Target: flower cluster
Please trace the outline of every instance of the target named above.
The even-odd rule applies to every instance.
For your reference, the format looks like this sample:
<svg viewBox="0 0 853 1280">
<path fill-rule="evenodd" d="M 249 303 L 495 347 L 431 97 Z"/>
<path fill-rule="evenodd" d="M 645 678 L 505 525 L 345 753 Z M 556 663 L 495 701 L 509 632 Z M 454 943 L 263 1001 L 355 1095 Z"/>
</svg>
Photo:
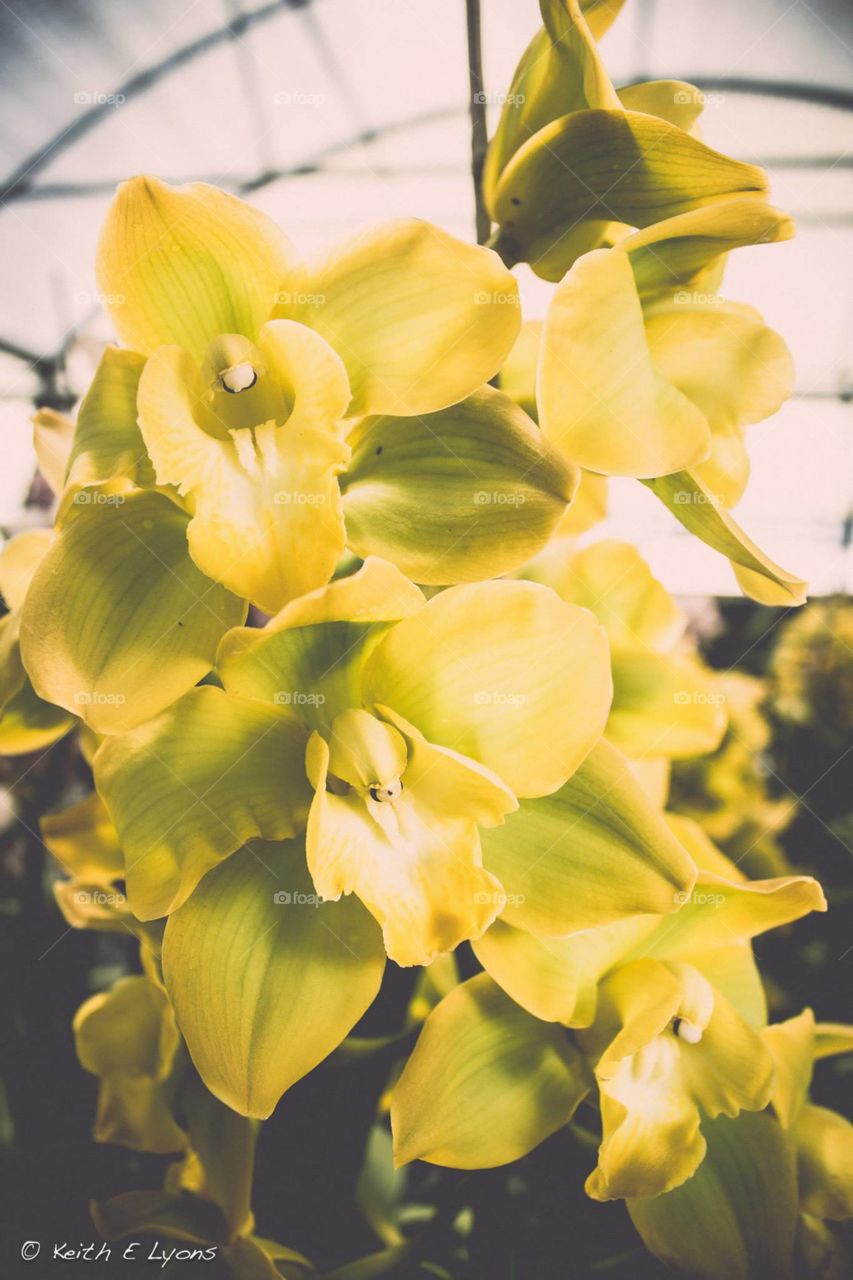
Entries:
<svg viewBox="0 0 853 1280">
<path fill-rule="evenodd" d="M 284 1093 L 343 1043 L 378 994 L 386 962 L 425 967 L 469 942 L 483 971 L 437 998 L 391 1092 L 395 1160 L 485 1169 L 520 1157 L 571 1119 L 583 1099 L 600 1110 L 599 1158 L 585 1185 L 593 1200 L 624 1199 L 650 1249 L 699 1275 L 734 1275 L 678 1227 L 683 1214 L 701 1223 L 746 1143 L 771 1174 L 776 1151 L 800 1160 L 799 1201 L 809 1231 L 850 1212 L 850 1126 L 806 1100 L 812 1058 L 850 1047 L 850 1029 L 815 1026 L 810 1014 L 772 1028 L 750 939 L 826 906 L 817 881 L 799 874 L 750 881 L 691 818 L 666 812 L 671 764 L 718 751 L 728 726 L 730 688 L 701 663 L 681 612 L 632 545 L 579 539 L 604 514 L 608 476 L 641 480 L 691 533 L 730 560 L 742 589 L 763 603 L 802 603 L 805 584 L 767 558 L 729 515 L 748 482 L 745 428 L 775 412 L 792 389 L 787 347 L 751 307 L 718 296 L 727 253 L 791 235 L 791 222 L 769 204 L 763 173 L 708 148 L 696 135 L 702 95 L 677 81 L 613 88 L 595 43 L 621 6 L 596 0 L 541 0 L 543 26 L 518 64 L 487 159 L 483 189 L 495 230 L 489 247 L 466 245 L 424 221 L 374 226 L 314 262 L 304 262 L 269 217 L 216 188 L 136 178 L 118 189 L 101 238 L 97 275 L 122 346 L 107 348 L 73 425 L 44 412 L 35 421 L 40 460 L 58 495 L 55 529 L 16 537 L 0 553 L 2 700 L 0 750 L 20 754 L 78 731 L 92 764 L 95 791 L 79 805 L 44 818 L 43 837 L 70 877 L 56 887 L 59 905 L 72 926 L 132 931 L 140 940 L 144 972 L 87 1001 L 74 1020 L 80 1062 L 101 1081 L 95 1137 L 177 1157 L 164 1190 L 98 1207 L 98 1226 L 109 1236 L 167 1221 L 194 1242 L 224 1241 L 235 1273 L 302 1275 L 308 1261 L 253 1233 L 250 1198 L 255 1121 L 269 1116 Z M 523 261 L 554 287 L 544 324 L 523 324 L 512 266 Z"/>
</svg>

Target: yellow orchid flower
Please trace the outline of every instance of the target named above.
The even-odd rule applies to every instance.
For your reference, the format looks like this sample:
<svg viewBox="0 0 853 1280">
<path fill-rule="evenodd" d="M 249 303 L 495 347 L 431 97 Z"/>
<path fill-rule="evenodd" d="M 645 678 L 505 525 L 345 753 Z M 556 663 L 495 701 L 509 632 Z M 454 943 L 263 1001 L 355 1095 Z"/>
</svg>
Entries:
<svg viewBox="0 0 853 1280">
<path fill-rule="evenodd" d="M 760 1115 L 743 1113 L 735 1119 L 702 1120 L 702 1134 L 709 1150 L 705 1162 L 685 1184 L 662 1196 L 628 1202 L 629 1214 L 648 1248 L 669 1265 L 709 1280 L 745 1280 L 766 1275 L 791 1280 L 840 1280 L 844 1273 L 843 1246 L 825 1220 L 836 1221 L 853 1217 L 853 1127 L 845 1118 L 810 1101 L 809 1090 L 814 1060 L 853 1050 L 853 1028 L 839 1024 L 816 1024 L 810 1009 L 795 1017 L 764 1028 L 761 1035 L 776 1065 L 771 1097 L 772 1108 Z"/>
<path fill-rule="evenodd" d="M 694 277 L 732 247 L 785 238 L 792 231 L 790 222 L 767 205 L 767 178 L 757 167 L 741 164 L 707 147 L 696 136 L 695 121 L 702 108 L 702 95 L 690 85 L 675 81 L 648 82 L 616 91 L 601 62 L 595 41 L 619 10 L 587 7 L 577 0 L 540 0 L 543 25 L 525 52 L 517 68 L 484 167 L 484 192 L 491 217 L 500 227 L 493 241 L 506 261 L 526 261 L 542 278 L 557 282 L 580 255 L 610 242 L 633 227 L 641 228 L 638 248 L 645 247 L 644 232 L 657 224 L 667 230 L 650 235 L 661 243 L 656 263 L 648 253 L 644 264 L 656 284 L 662 273 L 664 286 Z"/>
<path fill-rule="evenodd" d="M 385 952 L 400 964 L 421 964 L 484 932 L 500 913 L 517 908 L 506 881 L 519 878 L 540 843 L 550 850 L 539 885 L 529 889 L 529 910 L 559 911 L 570 929 L 623 918 L 641 909 L 663 916 L 676 909 L 695 881 L 695 863 L 649 804 L 618 752 L 598 741 L 608 712 L 610 685 L 605 634 L 592 615 L 537 584 L 506 581 L 448 588 L 429 601 L 388 563 L 369 559 L 357 573 L 292 602 L 261 629 L 235 629 L 222 641 L 217 670 L 224 687 L 193 690 L 148 724 L 103 742 L 94 759 L 95 781 L 119 832 L 131 909 L 143 920 L 169 915 L 164 946 L 165 979 L 191 1053 L 210 1090 L 244 1114 L 267 1116 L 284 1090 L 336 1047 L 375 996 Z M 328 1015 L 297 1035 L 304 999 L 322 999 Z M 282 1002 L 280 992 L 298 970 L 300 999 Z M 241 978 L 230 960 L 239 951 L 251 955 L 250 972 Z M 234 1050 L 225 1060 L 219 1050 L 225 1026 Z M 570 818 L 577 844 L 559 839 Z"/>
<path fill-rule="evenodd" d="M 518 293 L 514 280 L 491 250 L 466 245 L 427 223 L 403 220 L 363 232 L 313 264 L 300 264 L 273 221 L 234 198 L 203 184 L 176 190 L 152 178 L 139 178 L 121 187 L 106 221 L 99 254 L 99 279 L 120 337 L 147 359 L 138 384 L 139 427 L 159 485 L 173 486 L 189 506 L 189 551 L 202 572 L 270 612 L 328 581 L 347 540 L 362 555 L 395 534 L 393 517 L 383 517 L 377 486 L 404 502 L 398 490 L 422 484 L 425 448 L 448 474 L 467 464 L 467 499 L 454 495 L 471 518 L 480 489 L 492 497 L 497 475 L 476 486 L 478 460 L 486 467 L 498 436 L 530 456 L 518 460 L 516 476 L 531 472 L 537 434 L 495 396 L 485 395 L 446 418 L 437 417 L 478 390 L 499 368 L 519 329 Z M 544 541 L 572 494 L 574 474 L 545 453 L 527 482 L 539 495 L 538 530 L 526 534 Z M 453 561 L 434 548 L 431 583 L 460 580 Z M 368 419 L 358 438 L 361 449 L 347 440 L 353 420 Z M 415 549 L 396 529 L 397 552 L 403 559 Z M 484 572 L 469 551 L 466 578 Z M 497 557 L 512 559 L 511 538 Z M 430 507 L 417 493 L 425 517 Z"/>
<path fill-rule="evenodd" d="M 807 876 L 750 882 L 691 825 L 682 819 L 675 826 L 699 866 L 699 879 L 690 892 L 680 894 L 677 913 L 661 917 L 637 915 L 568 934 L 548 936 L 549 921 L 538 902 L 517 902 L 472 946 L 487 973 L 473 980 L 484 993 L 498 986 L 528 1017 L 515 1016 L 502 1051 L 510 1062 L 542 1042 L 543 1026 L 570 1026 L 594 1073 L 601 1100 L 603 1135 L 598 1166 L 586 1184 L 593 1199 L 657 1196 L 690 1178 L 704 1158 L 701 1118 L 764 1109 L 771 1097 L 774 1064 L 759 1030 L 766 1021 L 766 1008 L 749 941 L 754 935 L 826 906 L 818 883 Z M 456 1081 L 464 1069 L 453 1045 L 462 1041 L 472 1014 L 454 992 L 427 1019 L 422 1037 L 402 1075 L 392 1113 L 400 1160 L 419 1158 L 464 1168 L 475 1162 L 469 1149 L 478 1123 L 489 1131 L 483 1146 L 513 1160 L 558 1127 L 554 1115 L 539 1107 L 540 1126 L 510 1110 L 504 1122 L 487 1111 L 494 1081 L 484 1060 L 466 1068 L 464 1086 Z M 585 1092 L 585 1070 L 570 1068 L 576 1089 Z M 456 1133 L 463 1104 L 467 1127 L 458 1147 Z M 453 1033 L 436 1034 L 454 1008 Z M 482 1092 L 484 1115 L 470 1114 Z"/>
</svg>

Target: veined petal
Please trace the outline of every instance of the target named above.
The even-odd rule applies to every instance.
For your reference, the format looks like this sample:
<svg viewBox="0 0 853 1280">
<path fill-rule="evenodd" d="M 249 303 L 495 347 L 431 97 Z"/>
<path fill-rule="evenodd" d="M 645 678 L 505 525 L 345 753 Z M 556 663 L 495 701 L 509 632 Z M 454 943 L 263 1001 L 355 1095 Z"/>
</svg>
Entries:
<svg viewBox="0 0 853 1280">
<path fill-rule="evenodd" d="M 672 919 L 662 922 L 658 932 L 643 941 L 643 953 L 660 957 L 676 957 L 689 952 L 692 956 L 719 945 L 721 929 L 725 929 L 727 938 L 747 939 L 800 918 L 814 910 L 826 911 L 826 902 L 820 884 L 810 876 L 792 876 L 734 883 L 704 870 L 685 904 Z"/>
<path fill-rule="evenodd" d="M 165 915 L 182 905 L 208 870 L 254 837 L 277 841 L 294 835 L 306 818 L 310 795 L 302 768 L 307 732 L 286 710 L 240 698 L 210 686 L 193 689 L 158 716 L 129 733 L 105 741 L 95 756 L 94 769 L 97 786 L 114 820 L 125 855 L 127 891 L 134 914 L 145 920 Z"/>
<path fill-rule="evenodd" d="M 396 564 L 416 582 L 437 585 L 495 577 L 518 567 L 541 549 L 555 529 L 575 491 L 580 476 L 508 396 L 486 387 L 451 408 L 420 417 L 366 419 L 349 439 L 354 455 L 341 481 L 348 544 L 358 555 L 379 554 Z"/>
<path fill-rule="evenodd" d="M 452 587 L 436 595 L 424 608 L 392 627 L 367 660 L 364 681 L 365 702 L 388 706 L 418 728 L 428 740 L 449 747 L 493 770 L 519 796 L 541 796 L 559 788 L 590 751 L 600 735 L 610 702 L 611 684 L 605 632 L 587 611 L 565 604 L 549 589 L 533 583 L 501 581 Z"/>
<path fill-rule="evenodd" d="M 807 583 L 775 564 L 746 534 L 692 471 L 681 471 L 644 482 L 688 531 L 694 534 L 712 548 L 730 559 L 736 577 L 745 593 L 764 604 L 783 605 L 799 605 L 805 602 Z"/>
<path fill-rule="evenodd" d="M 705 1280 L 754 1280 L 758 1277 L 793 1280 L 793 1252 L 797 1213 L 797 1190 L 793 1158 L 782 1131 L 772 1115 L 743 1112 L 734 1120 L 724 1117 L 702 1123 L 708 1150 L 700 1167 L 686 1183 L 665 1195 L 628 1201 L 628 1211 L 646 1246 L 670 1267 Z"/>
<path fill-rule="evenodd" d="M 410 219 L 377 225 L 349 239 L 300 275 L 298 288 L 279 311 L 316 330 L 337 351 L 346 366 L 352 390 L 351 415 L 382 414 L 404 416 L 435 412 L 463 399 L 497 373 L 515 339 L 521 322 L 517 283 L 493 250 L 466 244 L 429 223 Z"/>
<path fill-rule="evenodd" d="M 502 172 L 520 146 L 547 124 L 574 111 L 589 108 L 617 108 L 619 101 L 600 58 L 583 5 L 576 0 L 543 0 L 541 8 L 545 25 L 533 39 L 523 55 L 513 77 L 495 134 L 488 151 L 483 176 L 484 193 L 491 209 Z"/>
<path fill-rule="evenodd" d="M 656 117 L 637 112 L 610 109 L 577 111 L 550 122 L 519 148 L 504 169 L 493 198 L 493 217 L 501 226 L 502 237 L 516 261 L 526 261 L 545 279 L 558 280 L 577 257 L 577 237 L 571 233 L 582 224 L 596 232 L 588 247 L 593 248 L 600 232 L 595 223 L 614 221 L 641 228 L 730 194 L 767 191 L 766 175 L 754 166 L 743 164 L 709 148 L 678 127 Z"/>
<path fill-rule="evenodd" d="M 125 495 L 136 488 L 149 488 L 155 484 L 154 472 L 137 421 L 137 395 L 140 375 L 145 363 L 144 358 L 135 352 L 108 346 L 102 356 L 90 387 L 80 406 L 69 457 L 67 482 L 62 490 L 57 518 L 60 523 L 82 506 L 101 503 L 115 495 Z"/>
<path fill-rule="evenodd" d="M 120 185 L 107 216 L 98 251 L 97 271 L 99 284 L 119 336 L 126 345 L 147 355 L 163 344 L 177 343 L 201 361 L 208 343 L 220 333 L 238 333 L 254 339 L 270 315 L 293 264 L 291 248 L 280 230 L 267 216 L 237 198 L 204 183 L 174 188 L 156 178 L 138 177 Z"/>
<path fill-rule="evenodd" d="M 571 933 L 640 914 L 665 915 L 676 910 L 695 882 L 696 866 L 631 775 L 627 763 L 616 749 L 602 740 L 565 785 L 550 796 L 522 801 L 519 812 L 508 817 L 505 825 L 483 833 L 485 863 L 499 877 L 507 895 L 506 921 L 537 934 L 556 935 Z"/>
<path fill-rule="evenodd" d="M 507 997 L 484 973 L 453 989 L 428 1017 L 416 1046 L 393 1091 L 391 1109 L 395 1162 L 399 1165 L 415 1159 L 456 1168 L 490 1168 L 518 1159 L 567 1122 L 589 1089 L 581 1060 L 560 1028 L 533 1018 Z"/>
<path fill-rule="evenodd" d="M 164 977 L 177 1019 L 196 1067 L 211 1092 L 240 1114 L 267 1118 L 283 1093 L 338 1046 L 366 1010 L 379 990 L 385 961 L 379 930 L 367 911 L 352 897 L 337 903 L 319 902 L 305 868 L 302 841 L 289 841 L 278 844 L 255 842 L 209 873 L 186 903 L 168 919 L 163 948 Z"/>
<path fill-rule="evenodd" d="M 652 224 L 630 234 L 619 242 L 619 249 L 629 253 L 639 292 L 645 296 L 693 282 L 710 264 L 723 261 L 720 256 L 737 247 L 787 240 L 794 234 L 794 224 L 790 217 L 769 205 L 764 194 L 754 193 L 727 196 Z M 689 290 L 679 301 L 691 302 Z"/>
<path fill-rule="evenodd" d="M 210 671 L 218 642 L 227 629 L 244 619 L 245 607 L 241 601 L 201 574 L 186 552 L 186 515 L 164 495 L 141 491 L 106 506 L 88 506 L 60 530 L 33 579 L 22 614 L 21 654 L 37 694 L 79 715 L 99 733 L 119 733 L 158 713 Z"/>
<path fill-rule="evenodd" d="M 537 379 L 537 400 L 540 423 L 545 436 L 582 467 L 602 474 L 647 477 L 665 475 L 700 461 L 710 452 L 711 433 L 704 415 L 683 394 L 655 370 L 647 344 L 641 307 L 629 260 L 620 250 L 599 250 L 580 258 L 559 286 L 551 302 L 545 323 Z"/>
<path fill-rule="evenodd" d="M 224 637 L 218 655 L 218 671 L 228 691 L 274 704 L 289 706 L 314 728 L 328 728 L 339 712 L 362 703 L 362 669 L 368 653 L 391 623 L 424 607 L 424 594 L 388 562 L 369 556 L 358 571 L 290 602 L 262 628 L 235 628 Z"/>
<path fill-rule="evenodd" d="M 501 883 L 483 869 L 476 821 L 460 815 L 461 801 L 449 814 L 431 805 L 464 776 L 465 764 L 430 750 L 429 745 L 412 740 L 413 760 L 411 779 L 406 765 L 401 793 L 387 817 L 380 811 L 393 806 L 368 805 L 361 794 L 336 795 L 327 789 L 329 747 L 316 733 L 310 743 L 306 766 L 317 790 L 308 821 L 307 844 L 308 864 L 316 889 L 324 899 L 336 900 L 343 894 L 355 893 L 382 926 L 387 954 L 400 965 L 426 964 L 463 941 L 481 935 L 502 908 Z M 418 783 L 429 768 L 444 776 L 419 792 Z M 470 785 L 484 786 L 476 774 Z"/>
</svg>

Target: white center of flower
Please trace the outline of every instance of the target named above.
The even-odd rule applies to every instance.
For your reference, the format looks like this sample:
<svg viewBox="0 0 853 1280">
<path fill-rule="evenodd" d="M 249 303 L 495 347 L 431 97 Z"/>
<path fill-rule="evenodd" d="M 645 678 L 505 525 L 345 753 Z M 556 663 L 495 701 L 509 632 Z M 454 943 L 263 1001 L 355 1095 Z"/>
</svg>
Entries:
<svg viewBox="0 0 853 1280">
<path fill-rule="evenodd" d="M 702 1029 L 687 1019 L 679 1017 L 676 1017 L 673 1022 L 673 1032 L 676 1037 L 690 1044 L 696 1044 L 700 1042 L 703 1034 Z"/>
<path fill-rule="evenodd" d="M 220 381 L 224 390 L 232 394 L 238 393 L 253 387 L 257 380 L 257 372 L 250 362 L 241 362 L 222 371 L 220 375 Z"/>
<path fill-rule="evenodd" d="M 368 789 L 370 797 L 375 801 L 381 803 L 388 803 L 399 797 L 403 789 L 402 779 L 396 778 L 386 784 L 373 784 Z"/>
</svg>

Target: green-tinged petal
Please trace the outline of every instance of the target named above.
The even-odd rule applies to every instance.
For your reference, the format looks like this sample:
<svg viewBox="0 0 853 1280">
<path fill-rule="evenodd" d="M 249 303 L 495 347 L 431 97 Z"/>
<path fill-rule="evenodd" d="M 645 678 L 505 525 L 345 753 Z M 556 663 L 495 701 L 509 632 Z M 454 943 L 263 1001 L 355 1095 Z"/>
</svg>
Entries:
<svg viewBox="0 0 853 1280">
<path fill-rule="evenodd" d="M 829 1109 L 806 1104 L 799 1117 L 796 1129 L 800 1202 L 802 1211 L 822 1219 L 845 1220 L 853 1217 L 853 1126 L 847 1118 Z"/>
<path fill-rule="evenodd" d="M 100 1235 L 107 1240 L 116 1240 L 132 1235 L 163 1235 L 169 1238 L 197 1245 L 226 1239 L 226 1229 L 221 1213 L 216 1205 L 197 1196 L 179 1195 L 166 1191 L 132 1191 L 123 1193 L 105 1202 L 92 1202 L 91 1209 L 94 1224 Z M 132 1256 L 133 1261 L 146 1256 L 139 1248 Z"/>
<path fill-rule="evenodd" d="M 264 321 L 268 319 L 292 265 L 290 246 L 276 225 L 264 214 L 235 197 L 204 183 L 174 188 L 152 177 L 139 177 L 121 185 L 107 215 L 98 253 L 97 269 L 99 286 L 118 334 L 126 345 L 147 355 L 165 343 L 178 343 L 200 360 L 208 343 L 220 333 L 238 333 L 254 339 Z"/>
<path fill-rule="evenodd" d="M 704 414 L 715 437 L 712 457 L 696 466 L 696 474 L 724 506 L 732 506 L 742 495 L 748 476 L 748 460 L 742 438 L 743 427 L 772 416 L 792 393 L 794 373 L 792 358 L 784 341 L 751 310 L 713 298 L 701 305 L 680 303 L 656 307 L 646 315 L 646 334 L 654 364 L 659 374 L 686 395 Z"/>
<path fill-rule="evenodd" d="M 772 1101 L 775 1112 L 784 1128 L 793 1129 L 797 1124 L 802 1110 L 808 1099 L 813 1069 L 815 1032 L 814 1016 L 811 1009 L 806 1009 L 800 1014 L 783 1022 L 763 1028 L 763 1037 L 774 1058 L 776 1069 Z"/>
<path fill-rule="evenodd" d="M 595 745 L 607 714 L 612 693 L 606 635 L 590 613 L 562 602 L 551 590 L 534 583 L 501 581 L 453 587 L 438 594 L 422 609 L 391 628 L 372 653 L 365 668 L 365 701 L 388 706 L 416 726 L 429 741 L 448 746 L 494 770 L 519 797 L 545 795 L 562 785 Z"/>
<path fill-rule="evenodd" d="M 541 7 L 545 26 L 537 33 L 521 58 L 506 96 L 497 130 L 488 150 L 483 176 L 483 190 L 488 203 L 492 208 L 502 172 L 519 147 L 547 124 L 574 111 L 590 108 L 618 108 L 619 101 L 600 58 L 582 6 L 577 0 L 543 0 Z"/>
<path fill-rule="evenodd" d="M 677 759 L 711 752 L 719 746 L 726 729 L 725 696 L 710 673 L 695 660 L 647 651 L 623 649 L 614 651 L 612 658 L 614 697 L 606 732 L 608 739 L 630 756 L 661 756 Z"/>
<path fill-rule="evenodd" d="M 288 604 L 262 628 L 236 628 L 223 637 L 218 656 L 218 670 L 227 691 L 290 708 L 314 728 L 327 728 L 337 714 L 349 707 L 358 707 L 362 700 L 362 668 L 371 649 L 391 623 L 424 607 L 424 594 L 389 563 L 370 556 L 355 574 L 335 581 Z"/>
<path fill-rule="evenodd" d="M 766 556 L 722 507 L 720 502 L 692 472 L 682 471 L 645 482 L 684 527 L 712 548 L 730 559 L 734 572 L 744 592 L 761 603 L 777 605 L 799 605 L 805 602 L 807 583 L 783 569 Z"/>
<path fill-rule="evenodd" d="M 163 1153 L 184 1150 L 187 1137 L 174 1120 L 165 1086 L 179 1048 L 179 1036 L 169 1004 L 161 990 L 145 976 L 120 979 L 109 993 L 93 996 L 76 1012 L 73 1025 L 77 1054 L 83 1068 L 101 1078 L 94 1136 L 96 1141 L 117 1142 L 136 1150 Z"/>
<path fill-rule="evenodd" d="M 350 456 L 347 446 L 340 439 L 337 423 L 347 406 L 349 390 L 343 365 L 328 345 L 308 328 L 290 321 L 275 321 L 263 326 L 256 351 L 262 364 L 256 387 L 244 393 L 261 399 L 256 409 L 224 391 L 208 392 L 201 372 L 188 354 L 175 346 L 159 348 L 147 363 L 139 387 L 139 422 L 160 484 L 175 484 L 192 502 L 193 515 L 187 530 L 190 554 L 204 573 L 270 612 L 328 581 L 344 547 L 344 530 L 337 476 Z M 218 394 L 229 403 L 224 410 L 207 399 Z"/>
<path fill-rule="evenodd" d="M 658 118 L 638 112 L 615 110 L 578 111 L 551 122 L 519 148 L 504 170 L 494 196 L 492 214 L 501 227 L 501 238 L 517 260 L 527 261 L 545 279 L 558 280 L 577 255 L 575 236 L 567 234 L 583 222 L 612 221 L 643 227 L 729 194 L 767 191 L 767 179 L 761 170 L 716 152 L 676 126 Z"/>
<path fill-rule="evenodd" d="M 709 264 L 722 261 L 721 255 L 740 246 L 781 241 L 794 235 L 794 225 L 790 217 L 770 206 L 760 193 L 724 197 L 652 224 L 627 236 L 619 244 L 620 249 L 629 253 L 639 292 L 644 296 L 692 283 Z M 688 291 L 676 297 L 686 303 L 695 301 L 697 295 Z"/>
<path fill-rule="evenodd" d="M 125 856 L 127 890 L 132 909 L 141 920 L 160 917 L 180 906 L 212 867 L 254 837 L 275 841 L 293 836 L 306 817 L 311 794 L 304 774 L 305 728 L 283 708 L 264 705 L 208 686 L 192 690 L 155 718 L 127 734 L 105 740 L 94 760 L 95 781 L 114 821 Z"/>
<path fill-rule="evenodd" d="M 815 1035 L 814 1054 L 816 1060 L 842 1053 L 853 1052 L 853 1026 L 839 1023 L 818 1023 L 815 1028 Z"/>
<path fill-rule="evenodd" d="M 41 750 L 51 745 L 65 735 L 75 723 L 75 717 L 67 711 L 41 699 L 37 696 L 29 680 L 25 679 L 17 693 L 6 703 L 0 723 L 0 755 L 19 755 Z"/>
<path fill-rule="evenodd" d="M 108 503 L 113 496 L 125 494 L 138 487 L 152 487 L 155 481 L 154 473 L 137 421 L 137 390 L 145 358 L 135 352 L 110 346 L 104 351 L 90 387 L 80 406 L 68 463 L 67 481 L 62 492 L 58 516 L 61 520 L 81 506 Z"/>
<path fill-rule="evenodd" d="M 766 1276 L 778 1280 L 793 1280 L 792 1257 L 797 1211 L 796 1181 L 790 1152 L 780 1127 L 770 1114 L 743 1113 L 736 1119 L 722 1117 L 702 1123 L 708 1151 L 698 1171 L 681 1187 L 663 1196 L 628 1200 L 628 1211 L 646 1246 L 670 1267 L 705 1280 L 757 1280 Z"/>
<path fill-rule="evenodd" d="M 199 1073 L 210 1091 L 240 1114 L 267 1118 L 284 1092 L 328 1055 L 342 1041 L 374 999 L 381 981 L 385 958 L 379 928 L 358 901 L 351 897 L 336 903 L 320 903 L 305 868 L 302 842 L 256 843 L 232 856 L 203 879 L 189 900 L 168 919 L 163 949 L 164 976 L 177 1019 Z"/>
<path fill-rule="evenodd" d="M 537 1018 L 570 1026 L 582 1027 L 590 1025 L 595 1016 L 599 970 L 601 966 L 608 967 L 610 960 L 611 931 L 602 929 L 561 937 L 541 937 L 513 927 L 498 918 L 483 936 L 472 944 L 476 955 L 487 972 L 512 999 Z"/>
<path fill-rule="evenodd" d="M 686 624 L 686 617 L 661 583 L 654 577 L 648 564 L 632 544 L 612 539 L 604 539 L 573 554 L 567 552 L 547 564 L 548 572 L 534 575 L 553 587 L 563 599 L 591 610 L 606 629 L 613 647 L 633 649 L 646 646 L 666 652 L 674 646 L 683 634 Z M 598 478 L 590 475 L 584 481 Z"/>
<path fill-rule="evenodd" d="M 124 861 L 117 833 L 103 802 L 95 791 L 85 799 L 62 811 L 44 816 L 40 821 L 41 834 L 47 848 L 69 875 L 92 884 L 108 884 L 124 875 Z"/>
<path fill-rule="evenodd" d="M 702 460 L 710 452 L 711 436 L 706 418 L 690 400 L 655 370 L 648 347 L 641 308 L 628 257 L 618 250 L 599 250 L 581 257 L 556 290 L 545 321 L 537 378 L 539 419 L 544 435 L 582 467 L 601 474 L 649 477 L 668 474 Z"/>
<path fill-rule="evenodd" d="M 498 822 L 517 804 L 512 793 L 477 764 L 425 742 L 417 732 L 397 718 L 397 729 L 358 709 L 338 715 L 332 727 L 331 750 L 317 733 L 311 739 L 305 763 L 316 792 L 308 822 L 307 843 L 308 864 L 316 889 L 325 900 L 354 892 L 382 926 L 387 954 L 400 965 L 428 964 L 438 955 L 483 932 L 499 912 L 503 898 L 500 882 L 483 869 L 477 822 Z M 374 801 L 373 790 L 396 780 L 400 790 L 393 804 Z M 345 795 L 326 788 L 330 773 L 349 784 Z"/>
<path fill-rule="evenodd" d="M 193 1152 L 197 1158 L 201 1172 L 201 1189 L 206 1198 L 217 1204 L 222 1211 L 230 1236 L 244 1234 L 252 1229 L 251 1197 L 257 1124 L 226 1107 L 208 1091 L 193 1073 L 181 1093 L 181 1103 Z"/>
<path fill-rule="evenodd" d="M 618 90 L 618 100 L 626 111 L 639 112 L 658 117 L 686 131 L 690 130 L 703 110 L 704 96 L 700 90 L 687 82 L 675 80 L 657 80 L 633 84 Z"/>
<path fill-rule="evenodd" d="M 47 553 L 54 539 L 53 530 L 40 528 L 24 531 L 7 541 L 0 552 L 0 592 L 9 610 L 17 612 L 22 608 L 30 585 L 37 569 Z"/>
<path fill-rule="evenodd" d="M 410 219 L 377 225 L 349 239 L 303 273 L 280 312 L 318 331 L 337 352 L 346 366 L 352 390 L 351 415 L 376 414 L 404 416 L 434 412 L 462 400 L 497 372 L 515 340 L 521 320 L 517 284 L 493 250 L 466 244 L 428 222 Z"/>
<path fill-rule="evenodd" d="M 350 439 L 354 457 L 341 481 L 348 544 L 358 555 L 377 554 L 397 564 L 413 581 L 437 585 L 495 577 L 518 567 L 541 549 L 554 531 L 576 489 L 579 475 L 507 395 L 486 387 L 451 408 L 420 417 L 366 419 Z"/>
<path fill-rule="evenodd" d="M 418 1159 L 455 1168 L 492 1168 L 519 1158 L 568 1121 L 589 1089 L 579 1057 L 561 1028 L 533 1018 L 511 1000 L 483 973 L 453 990 L 431 1014 L 392 1094 L 391 1116 L 396 1164 Z"/>
<path fill-rule="evenodd" d="M 54 494 L 59 494 L 63 488 L 74 432 L 74 421 L 64 414 L 51 409 L 41 408 L 33 415 L 33 441 L 39 471 Z"/>
<path fill-rule="evenodd" d="M 38 694 L 77 714 L 97 732 L 119 733 L 156 714 L 198 681 L 213 665 L 216 647 L 226 629 L 244 620 L 245 604 L 202 575 L 190 559 L 186 544 L 187 516 L 163 495 L 142 492 L 108 507 L 88 506 L 59 532 L 34 577 L 22 615 L 22 657 Z"/>
<path fill-rule="evenodd" d="M 618 16 L 626 0 L 581 0 L 581 8 L 591 31 L 596 40 L 600 40 L 607 32 Z"/>
<path fill-rule="evenodd" d="M 790 876 L 736 883 L 703 871 L 695 887 L 683 906 L 672 919 L 663 922 L 656 933 L 643 941 L 643 953 L 660 957 L 674 957 L 689 952 L 694 955 L 720 945 L 721 937 L 744 940 L 796 920 L 813 911 L 826 911 L 826 902 L 819 883 L 810 876 Z"/>
<path fill-rule="evenodd" d="M 606 742 L 600 742 L 563 787 L 548 797 L 522 801 L 518 813 L 509 815 L 504 825 L 482 833 L 485 863 L 500 879 L 507 897 L 505 920 L 537 934 L 561 935 L 644 913 L 664 915 L 676 910 L 693 886 L 697 869 L 660 814 L 649 802 L 618 751 Z"/>
</svg>

